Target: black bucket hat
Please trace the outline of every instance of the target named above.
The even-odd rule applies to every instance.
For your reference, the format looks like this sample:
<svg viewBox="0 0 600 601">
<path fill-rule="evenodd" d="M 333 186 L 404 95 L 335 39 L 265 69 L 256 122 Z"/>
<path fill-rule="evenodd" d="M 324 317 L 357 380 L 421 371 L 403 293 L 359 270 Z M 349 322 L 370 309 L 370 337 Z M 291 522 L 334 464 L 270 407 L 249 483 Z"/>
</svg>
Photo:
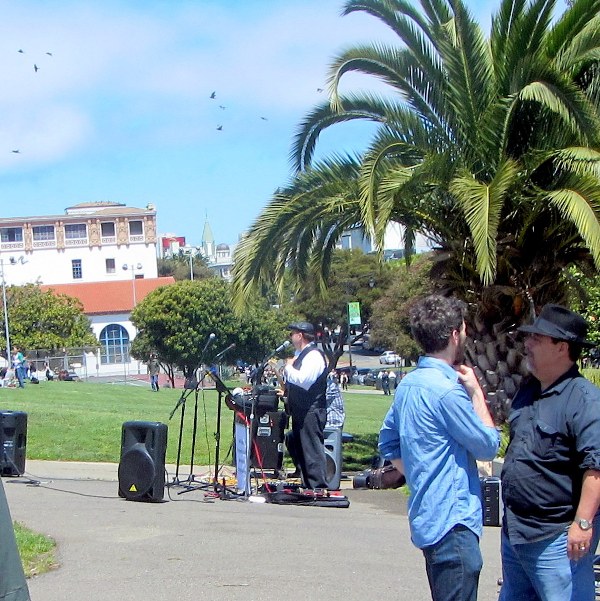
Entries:
<svg viewBox="0 0 600 601">
<path fill-rule="evenodd" d="M 524 333 L 533 333 L 548 336 L 556 339 L 570 342 L 584 346 L 591 347 L 596 346 L 596 344 L 586 339 L 588 328 L 587 323 L 583 317 L 576 313 L 562 306 L 554 304 L 547 304 L 542 309 L 539 316 L 535 320 L 533 324 L 519 327 L 518 331 Z"/>
<path fill-rule="evenodd" d="M 314 335 L 315 330 L 313 325 L 311 323 L 303 321 L 295 322 L 288 325 L 287 329 L 309 334 Z"/>
</svg>

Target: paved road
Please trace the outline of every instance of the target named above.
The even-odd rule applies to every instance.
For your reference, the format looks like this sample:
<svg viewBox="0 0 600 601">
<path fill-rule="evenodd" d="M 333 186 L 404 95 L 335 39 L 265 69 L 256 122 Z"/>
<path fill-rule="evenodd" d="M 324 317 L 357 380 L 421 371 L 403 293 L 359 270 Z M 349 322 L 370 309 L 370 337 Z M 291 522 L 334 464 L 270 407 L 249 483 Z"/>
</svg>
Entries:
<svg viewBox="0 0 600 601">
<path fill-rule="evenodd" d="M 350 509 L 287 506 L 235 501 L 208 501 L 201 490 L 179 495 L 176 488 L 170 489 L 171 501 L 155 504 L 126 501 L 117 496 L 117 465 L 28 461 L 27 469 L 41 481 L 37 487 L 26 484 L 25 478 L 3 480 L 14 518 L 57 539 L 60 569 L 29 581 L 33 601 L 111 601 L 118 598 L 133 601 L 193 600 L 264 601 L 320 599 L 324 600 L 405 599 L 424 601 L 429 599 L 422 556 L 410 543 L 404 498 L 399 491 L 347 490 L 351 503 Z M 480 584 L 480 601 L 497 600 L 497 579 L 500 572 L 498 528 L 486 528 L 482 542 L 485 565 Z"/>
</svg>

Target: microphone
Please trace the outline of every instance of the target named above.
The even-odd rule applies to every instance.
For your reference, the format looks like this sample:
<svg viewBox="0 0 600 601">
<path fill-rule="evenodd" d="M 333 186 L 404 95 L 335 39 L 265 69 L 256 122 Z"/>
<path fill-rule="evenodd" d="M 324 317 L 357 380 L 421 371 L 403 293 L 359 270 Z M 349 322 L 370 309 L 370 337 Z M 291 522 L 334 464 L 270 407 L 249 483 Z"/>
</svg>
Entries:
<svg viewBox="0 0 600 601">
<path fill-rule="evenodd" d="M 232 343 L 220 352 L 215 355 L 214 359 L 218 359 L 222 357 L 224 354 L 233 349 L 237 346 L 236 345 L 235 343 Z"/>
<path fill-rule="evenodd" d="M 203 357 L 208 347 L 216 337 L 216 334 L 212 333 L 211 332 L 206 342 L 201 354 L 201 357 Z"/>
<path fill-rule="evenodd" d="M 291 342 L 288 340 L 286 340 L 269 355 L 268 356 L 265 360 L 265 362 L 277 355 L 278 355 L 285 349 L 290 346 Z"/>
</svg>

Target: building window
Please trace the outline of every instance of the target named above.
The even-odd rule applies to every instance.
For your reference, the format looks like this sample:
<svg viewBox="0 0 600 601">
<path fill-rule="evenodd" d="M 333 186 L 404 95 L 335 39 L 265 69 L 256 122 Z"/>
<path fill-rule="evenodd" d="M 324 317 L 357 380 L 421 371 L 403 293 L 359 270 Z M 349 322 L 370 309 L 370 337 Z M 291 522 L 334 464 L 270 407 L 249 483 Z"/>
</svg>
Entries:
<svg viewBox="0 0 600 601">
<path fill-rule="evenodd" d="M 102 237 L 115 237 L 115 226 L 114 222 L 103 222 L 105 223 L 101 223 L 101 233 Z"/>
<path fill-rule="evenodd" d="M 82 279 L 82 261 L 79 259 L 75 259 L 77 260 L 72 260 L 72 271 L 73 279 Z"/>
<path fill-rule="evenodd" d="M 106 266 L 106 273 L 115 273 L 116 269 L 115 264 L 115 259 L 107 259 L 105 260 Z"/>
<path fill-rule="evenodd" d="M 129 221 L 129 230 L 130 236 L 136 236 L 143 235 L 143 226 L 142 221 Z"/>
<path fill-rule="evenodd" d="M 87 239 L 87 231 L 86 224 L 65 224 L 65 237 L 67 240 L 82 239 Z"/>
<path fill-rule="evenodd" d="M 33 241 L 53 241 L 55 238 L 55 233 L 54 226 L 50 225 L 45 226 L 33 226 Z"/>
<path fill-rule="evenodd" d="M 116 324 L 112 324 L 105 327 L 101 332 L 99 338 L 101 347 L 100 351 L 101 355 L 101 363 L 106 364 L 125 363 L 129 362 L 129 337 L 127 331 L 123 326 Z"/>
<path fill-rule="evenodd" d="M 22 228 L 18 227 L 16 228 L 0 228 L 0 241 L 4 243 L 13 242 L 23 242 Z"/>
</svg>

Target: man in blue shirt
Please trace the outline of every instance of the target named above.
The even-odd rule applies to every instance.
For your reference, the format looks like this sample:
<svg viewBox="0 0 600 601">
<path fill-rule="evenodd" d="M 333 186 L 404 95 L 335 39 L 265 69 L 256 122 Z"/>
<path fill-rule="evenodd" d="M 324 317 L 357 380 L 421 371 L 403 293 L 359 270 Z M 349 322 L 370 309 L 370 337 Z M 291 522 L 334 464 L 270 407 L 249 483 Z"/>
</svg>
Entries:
<svg viewBox="0 0 600 601">
<path fill-rule="evenodd" d="M 463 364 L 466 338 L 465 304 L 455 299 L 435 295 L 427 297 L 414 306 L 410 314 L 412 335 L 426 353 L 419 360 L 417 368 L 405 376 L 398 385 L 393 403 L 385 418 L 379 437 L 380 453 L 405 475 L 411 494 L 409 501 L 409 519 L 413 543 L 423 551 L 431 594 L 434 601 L 475 601 L 482 562 L 479 541 L 482 530 L 481 488 L 475 459 L 490 460 L 495 457 L 499 444 L 499 436 L 487 407 L 483 392 L 472 369 Z"/>
</svg>

